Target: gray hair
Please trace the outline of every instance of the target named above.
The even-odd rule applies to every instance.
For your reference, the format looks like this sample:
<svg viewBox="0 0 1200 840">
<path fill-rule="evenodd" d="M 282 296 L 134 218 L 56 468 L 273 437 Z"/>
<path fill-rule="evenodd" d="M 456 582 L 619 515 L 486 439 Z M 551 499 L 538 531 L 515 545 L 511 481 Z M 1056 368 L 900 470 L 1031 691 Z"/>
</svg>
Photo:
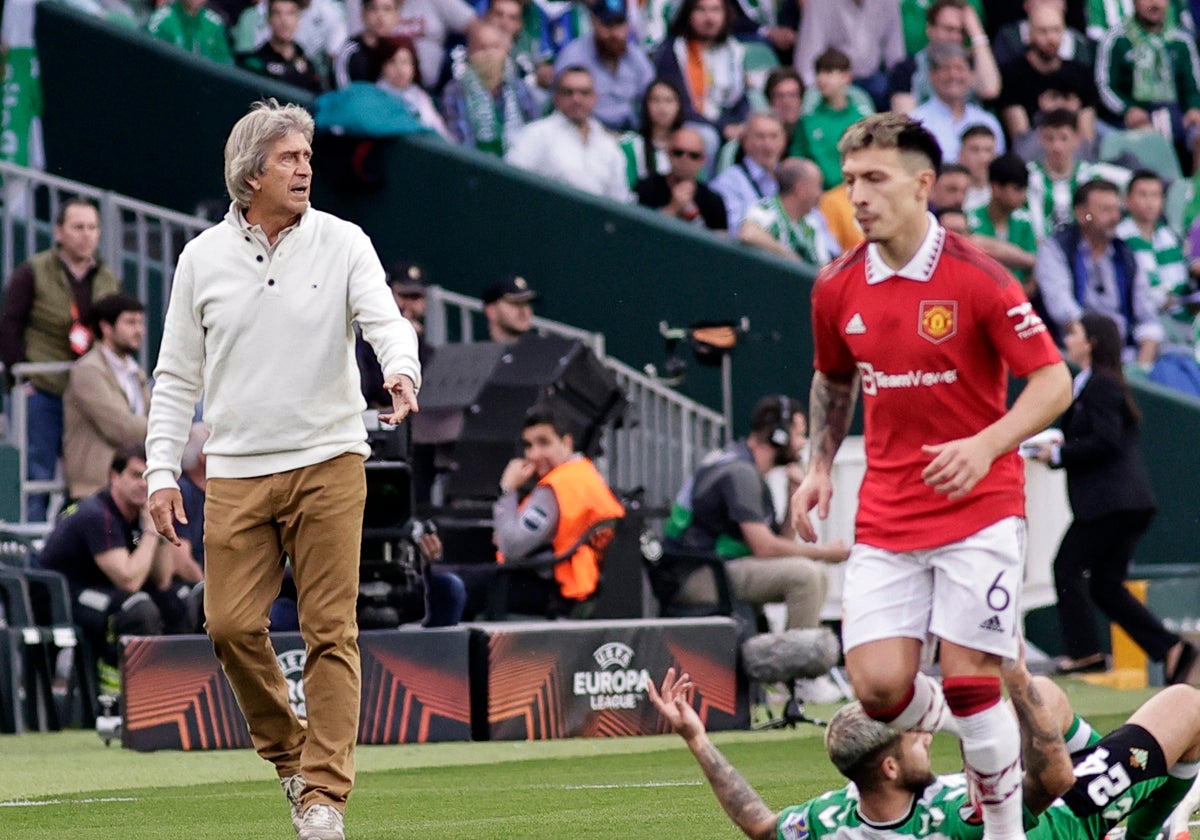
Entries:
<svg viewBox="0 0 1200 840">
<path fill-rule="evenodd" d="M 829 722 L 825 735 L 825 746 L 831 761 L 841 774 L 852 780 L 864 769 L 861 765 L 865 758 L 897 743 L 901 736 L 899 731 L 869 717 L 865 712 L 860 702 L 856 701 L 841 707 Z"/>
<path fill-rule="evenodd" d="M 185 473 L 199 466 L 203 448 L 210 435 L 210 429 L 202 422 L 198 422 L 191 425 L 188 438 L 181 456 L 181 468 Z"/>
<path fill-rule="evenodd" d="M 961 59 L 970 66 L 970 56 L 963 46 L 956 44 L 930 44 L 928 48 L 928 59 L 931 70 L 937 69 L 955 59 Z"/>
<path fill-rule="evenodd" d="M 248 208 L 254 192 L 246 180 L 261 175 L 265 171 L 267 154 L 275 143 L 293 132 L 300 132 L 310 144 L 314 133 L 313 117 L 301 106 L 293 104 L 280 105 L 274 97 L 254 103 L 250 111 L 235 124 L 226 143 L 224 153 L 224 174 L 227 190 L 231 198 L 243 209 Z"/>
<path fill-rule="evenodd" d="M 819 167 L 811 161 L 801 158 L 786 158 L 776 167 L 775 174 L 780 195 L 785 195 L 789 193 L 799 184 L 807 180 L 819 180 L 822 176 Z"/>
</svg>

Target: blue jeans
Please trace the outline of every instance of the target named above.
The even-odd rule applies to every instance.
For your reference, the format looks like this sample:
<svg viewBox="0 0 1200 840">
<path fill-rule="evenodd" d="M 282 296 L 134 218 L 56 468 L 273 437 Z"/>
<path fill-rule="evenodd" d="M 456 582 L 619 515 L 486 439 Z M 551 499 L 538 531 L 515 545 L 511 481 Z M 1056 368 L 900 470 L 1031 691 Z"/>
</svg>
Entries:
<svg viewBox="0 0 1200 840">
<path fill-rule="evenodd" d="M 27 398 L 26 424 L 27 428 L 27 480 L 53 480 L 62 448 L 63 426 L 63 402 L 61 396 L 53 394 L 34 388 Z M 28 498 L 27 517 L 28 521 L 45 521 L 49 502 L 49 494 L 38 494 Z"/>
</svg>

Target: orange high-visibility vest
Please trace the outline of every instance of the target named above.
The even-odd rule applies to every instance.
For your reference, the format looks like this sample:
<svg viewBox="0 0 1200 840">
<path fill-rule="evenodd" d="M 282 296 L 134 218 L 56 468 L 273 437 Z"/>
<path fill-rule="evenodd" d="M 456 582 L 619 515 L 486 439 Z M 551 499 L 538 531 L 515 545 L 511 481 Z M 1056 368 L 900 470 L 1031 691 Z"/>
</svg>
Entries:
<svg viewBox="0 0 1200 840">
<path fill-rule="evenodd" d="M 624 516 L 625 510 L 590 460 L 584 456 L 569 460 L 553 469 L 539 481 L 537 485 L 549 487 L 555 495 L 559 510 L 559 522 L 551 544 L 556 555 L 565 551 L 593 526 L 604 519 Z M 599 559 L 596 549 L 585 543 L 569 558 L 555 565 L 553 572 L 563 598 L 575 600 L 585 600 L 596 590 L 599 576 Z M 504 562 L 503 556 L 497 551 L 498 561 Z M 524 508 L 527 499 L 522 501 L 519 510 Z"/>
</svg>

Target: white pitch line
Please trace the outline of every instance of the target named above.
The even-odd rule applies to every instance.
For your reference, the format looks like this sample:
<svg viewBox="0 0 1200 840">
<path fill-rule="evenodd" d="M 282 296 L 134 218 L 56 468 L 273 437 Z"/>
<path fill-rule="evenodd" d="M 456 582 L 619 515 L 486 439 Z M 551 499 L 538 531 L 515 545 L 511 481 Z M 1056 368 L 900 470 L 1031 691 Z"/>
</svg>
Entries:
<svg viewBox="0 0 1200 840">
<path fill-rule="evenodd" d="M 137 798 L 129 797 L 103 797 L 101 798 L 89 798 L 73 800 L 52 799 L 48 800 L 16 800 L 0 802 L 0 807 L 35 807 L 59 805 L 72 805 L 123 802 L 137 802 Z"/>
<path fill-rule="evenodd" d="M 559 789 L 572 790 L 605 789 L 648 788 L 694 786 L 702 786 L 704 782 L 694 781 L 680 781 L 678 782 L 658 782 L 636 783 L 602 784 L 560 785 Z"/>
</svg>

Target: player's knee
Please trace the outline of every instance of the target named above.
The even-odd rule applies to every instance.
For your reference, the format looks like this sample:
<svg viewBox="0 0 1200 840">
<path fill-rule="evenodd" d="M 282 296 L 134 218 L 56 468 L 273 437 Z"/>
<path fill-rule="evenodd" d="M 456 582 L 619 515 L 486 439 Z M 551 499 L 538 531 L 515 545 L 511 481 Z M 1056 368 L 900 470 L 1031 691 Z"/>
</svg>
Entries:
<svg viewBox="0 0 1200 840">
<path fill-rule="evenodd" d="M 903 710 L 903 705 L 908 693 L 909 686 L 884 682 L 876 677 L 860 676 L 850 673 L 855 696 L 859 699 L 868 715 L 874 719 L 886 721 L 893 719 Z"/>
<path fill-rule="evenodd" d="M 218 612 L 206 612 L 204 627 L 215 646 L 244 643 L 248 638 L 258 635 L 266 635 L 268 628 L 268 616 L 256 616 L 234 615 Z"/>
<path fill-rule="evenodd" d="M 144 592 L 136 592 L 126 598 L 113 616 L 113 625 L 117 635 L 161 635 L 164 630 L 162 614 L 150 595 Z"/>
</svg>

